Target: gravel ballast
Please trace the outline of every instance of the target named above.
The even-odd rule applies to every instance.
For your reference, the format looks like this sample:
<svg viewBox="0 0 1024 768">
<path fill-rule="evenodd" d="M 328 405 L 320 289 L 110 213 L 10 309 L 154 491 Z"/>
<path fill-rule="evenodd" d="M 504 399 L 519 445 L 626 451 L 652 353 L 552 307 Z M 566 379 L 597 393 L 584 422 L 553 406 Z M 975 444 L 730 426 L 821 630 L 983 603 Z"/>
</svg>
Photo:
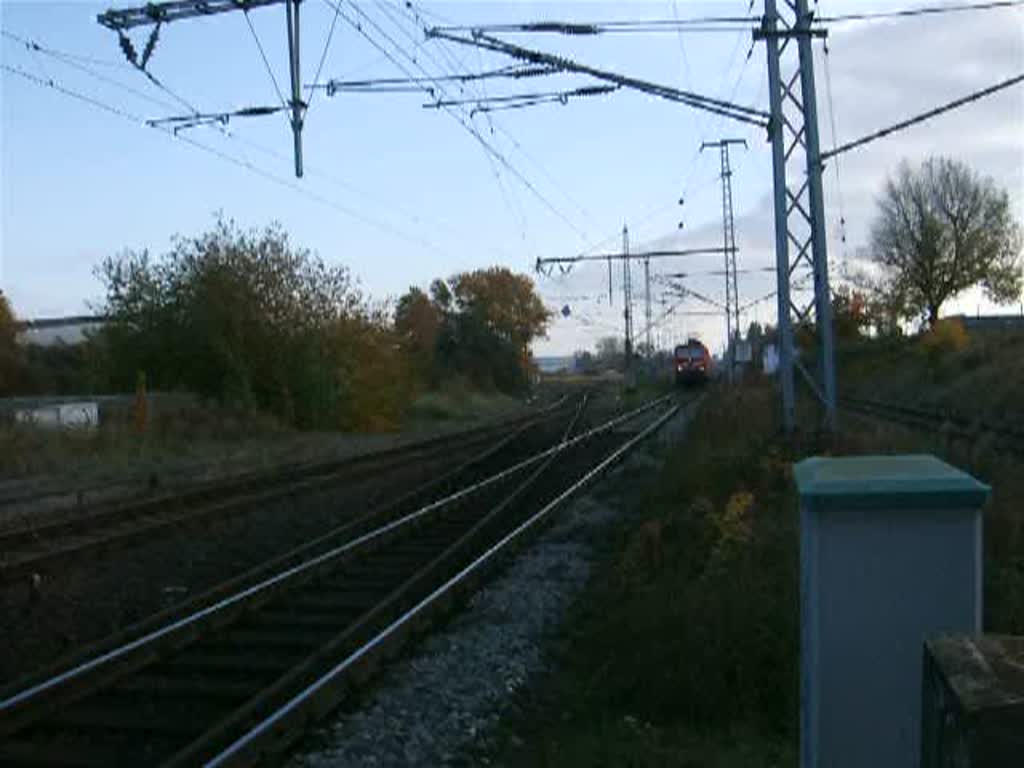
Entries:
<svg viewBox="0 0 1024 768">
<path fill-rule="evenodd" d="M 499 721 L 510 710 L 516 691 L 543 676 L 550 661 L 544 649 L 562 631 L 570 606 L 583 590 L 598 555 L 598 540 L 629 507 L 628 495 L 614 493 L 626 473 L 647 475 L 660 468 L 659 445 L 681 439 L 687 417 L 681 412 L 653 439 L 639 449 L 593 491 L 557 512 L 557 520 L 495 579 L 475 594 L 457 616 L 386 670 L 376 684 L 349 713 L 336 714 L 302 740 L 288 762 L 289 768 L 322 768 L 340 766 L 462 766 L 489 764 L 486 755 Z"/>
</svg>

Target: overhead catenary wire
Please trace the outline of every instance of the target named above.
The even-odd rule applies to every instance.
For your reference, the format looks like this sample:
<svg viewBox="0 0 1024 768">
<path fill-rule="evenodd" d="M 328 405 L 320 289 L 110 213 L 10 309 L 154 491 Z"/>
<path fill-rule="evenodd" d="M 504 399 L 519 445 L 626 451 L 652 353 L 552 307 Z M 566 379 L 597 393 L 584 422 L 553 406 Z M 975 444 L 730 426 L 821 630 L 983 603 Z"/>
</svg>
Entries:
<svg viewBox="0 0 1024 768">
<path fill-rule="evenodd" d="M 247 25 L 256 44 L 261 59 L 272 83 L 279 100 L 284 107 L 289 105 L 282 91 L 264 50 L 263 46 L 250 18 L 248 9 L 243 8 L 243 15 Z"/>
<path fill-rule="evenodd" d="M 522 184 L 551 212 L 579 235 L 585 238 L 584 233 L 556 207 L 500 152 L 487 141 L 476 127 L 455 108 L 449 107 L 443 110 L 451 116 L 489 153 Z M 363 25 L 342 11 L 338 11 L 341 17 L 372 45 L 383 53 L 406 75 L 410 77 L 414 76 L 407 66 L 398 60 L 395 55 L 389 51 L 366 31 Z M 409 55 L 373 18 L 368 16 L 356 3 L 346 0 L 350 6 L 366 20 L 391 46 L 404 55 Z M 425 70 L 413 57 L 409 57 L 413 66 L 429 77 L 433 74 Z M 340 7 L 341 0 L 322 0 L 331 8 Z"/>
<path fill-rule="evenodd" d="M 312 86 L 309 86 L 310 90 L 310 94 L 303 109 L 304 113 L 308 111 L 310 105 L 319 85 L 320 79 L 329 51 L 333 38 L 339 16 L 340 5 L 332 17 L 331 23 L 315 74 Z"/>
<path fill-rule="evenodd" d="M 841 174 L 841 162 L 838 156 L 833 164 L 839 219 L 839 233 L 842 246 L 841 263 L 841 271 L 845 270 L 847 261 L 846 244 L 846 220 L 844 210 L 844 199 Z M 833 92 L 830 61 L 830 49 L 826 38 L 823 42 L 823 52 L 826 87 L 826 95 L 831 133 L 833 147 L 838 144 L 837 131 L 837 120 L 833 97 Z"/>
<path fill-rule="evenodd" d="M 508 201 L 500 181 L 500 169 L 504 168 L 544 204 L 546 208 L 557 216 L 581 237 L 585 238 L 584 233 L 525 177 L 503 154 L 483 138 L 478 129 L 472 122 L 472 116 L 462 107 L 443 107 L 447 112 L 481 143 L 504 198 Z M 429 77 L 435 77 L 415 57 L 411 56 L 391 37 L 362 10 L 349 0 L 350 4 L 365 18 L 369 19 L 391 44 L 408 58 L 418 70 Z M 390 22 L 410 41 L 417 40 L 390 12 L 386 5 L 381 7 Z M 462 62 L 456 62 L 453 69 L 448 69 L 436 59 L 429 50 L 424 49 L 424 55 L 445 73 L 454 75 L 463 74 L 457 70 Z M 524 239 L 526 234 L 525 215 L 511 185 L 507 190 L 512 196 L 519 211 Z M 520 144 L 506 132 L 502 132 L 525 157 L 530 158 Z M 475 81 L 465 81 L 459 84 L 460 91 L 464 92 L 466 87 Z M 497 124 L 488 120 L 493 129 Z M 437 88 L 444 94 L 444 87 Z M 542 167 L 542 171 L 551 180 Z M 435 80 L 435 88 L 439 81 Z"/>
<path fill-rule="evenodd" d="M 382 221 L 366 215 L 290 180 L 277 175 L 250 162 L 198 141 L 186 134 L 176 133 L 162 125 L 150 125 L 142 117 L 65 86 L 52 79 L 44 79 L 11 65 L 0 63 L 0 68 L 38 86 L 51 89 L 65 96 L 87 104 L 139 126 L 152 129 L 263 178 L 361 222 L 402 240 L 436 251 L 441 255 L 446 255 L 444 250 L 424 239 L 407 233 Z"/>
<path fill-rule="evenodd" d="M 70 67 L 87 74 L 100 81 L 121 89 L 143 100 L 166 109 L 178 109 L 175 105 L 106 75 L 95 71 L 80 61 L 88 61 L 89 57 L 80 57 L 41 44 L 5 30 L 0 30 L 3 36 L 24 46 L 31 51 L 48 56 Z M 134 71 L 134 69 L 117 62 L 126 71 Z"/>
<path fill-rule="evenodd" d="M 982 98 L 1018 84 L 1024 81 L 1024 73 L 1007 78 L 993 85 L 973 92 L 965 96 L 946 103 L 938 107 L 874 132 L 855 140 L 846 143 L 821 154 L 819 159 L 823 162 L 828 159 L 862 146 L 923 122 L 929 119 L 950 111 Z"/>
<path fill-rule="evenodd" d="M 94 70 L 80 61 L 91 61 L 90 57 L 79 56 L 5 30 L 0 30 L 2 36 L 33 51 L 47 56 L 59 63 L 81 72 L 100 82 L 114 87 L 147 102 L 168 110 L 177 109 L 176 105 Z M 218 121 L 208 127 L 215 129 L 218 135 L 280 161 L 292 163 L 291 156 L 259 143 L 229 129 Z M 404 208 L 401 203 L 390 198 L 386 200 L 378 197 L 378 201 L 389 208 L 402 213 L 414 222 L 431 226 L 463 239 L 466 233 L 452 224 L 423 217 L 420 212 Z M 306 165 L 310 175 L 321 178 L 333 185 L 363 199 L 374 198 L 374 194 L 321 169 Z M 489 246 L 506 259 L 509 255 L 497 242 Z M 126 71 L 135 71 L 134 68 L 120 62 L 114 63 Z M 438 247 L 432 246 L 438 253 L 443 251 Z"/>
<path fill-rule="evenodd" d="M 1024 0 L 995 0 L 988 2 L 951 4 L 884 11 L 857 12 L 818 17 L 817 22 L 836 24 L 836 23 L 853 22 L 941 15 L 978 11 L 984 11 L 1013 8 L 1024 6 Z"/>
<path fill-rule="evenodd" d="M 738 27 L 745 28 L 760 24 L 762 17 L 755 15 L 711 16 L 680 18 L 676 12 L 671 19 L 586 20 L 582 21 L 536 21 L 466 25 L 446 25 L 437 28 L 449 32 L 471 33 L 475 34 L 548 33 L 572 36 L 593 36 L 611 33 L 666 33 L 677 34 L 691 32 L 730 32 Z M 951 4 L 880 11 L 855 12 L 815 17 L 816 22 L 834 24 L 994 10 L 1024 6 L 1024 0 L 993 0 L 988 2 Z"/>
<path fill-rule="evenodd" d="M 516 152 L 539 173 L 559 196 L 568 203 L 587 220 L 594 223 L 589 210 L 572 194 L 564 186 L 549 170 L 545 164 L 537 158 L 499 121 L 490 113 L 484 113 L 493 132 L 496 131 L 510 143 Z M 454 46 L 442 40 L 433 40 L 430 45 L 439 50 L 448 61 L 459 61 L 457 55 L 458 50 L 463 50 L 461 46 Z M 427 26 L 423 24 L 416 6 L 411 0 L 407 0 L 405 6 L 412 13 L 424 40 L 429 40 Z M 435 12 L 424 8 L 424 14 L 445 22 L 451 21 L 445 19 Z M 481 61 L 481 49 L 478 48 L 468 53 L 475 52 L 478 61 Z M 486 90 L 481 82 L 481 88 L 486 96 Z"/>
<path fill-rule="evenodd" d="M 480 84 L 482 92 L 486 95 L 486 91 L 482 86 L 481 78 L 459 79 L 479 73 L 466 72 L 461 61 L 454 57 L 446 47 L 441 47 L 439 53 L 445 62 L 439 61 L 431 50 L 423 46 L 427 38 L 407 29 L 403 15 L 381 2 L 377 7 L 392 25 L 407 39 L 414 44 L 414 52 L 418 52 L 414 58 L 418 59 L 420 55 L 438 67 L 442 77 L 452 77 L 460 93 L 473 92 L 474 85 Z M 535 245 L 527 246 L 532 240 L 523 204 L 511 179 L 507 183 L 503 176 L 501 166 L 486 149 L 483 154 L 506 209 L 517 226 L 520 239 L 524 246 L 536 251 Z M 418 10 L 410 1 L 401 6 L 412 16 L 411 22 L 417 30 L 421 24 Z M 493 137 L 495 124 L 488 113 L 488 123 Z M 431 86 L 428 91 L 433 99 L 436 95 L 436 90 Z M 478 58 L 478 69 L 484 72 L 484 68 Z M 472 123 L 472 114 L 468 117 Z M 519 147 L 513 138 L 513 144 Z"/>
<path fill-rule="evenodd" d="M 555 192 L 581 214 L 584 219 L 590 219 L 590 214 L 584 206 L 570 194 L 541 161 L 529 151 L 489 112 L 484 112 L 492 135 L 496 132 L 509 142 L 514 150 L 539 173 Z M 438 64 L 441 69 L 455 75 L 462 74 L 463 60 L 459 60 L 451 46 L 442 41 L 433 41 L 432 46 L 422 48 L 425 57 Z M 408 0 L 402 6 L 411 16 L 411 21 L 422 35 L 417 44 L 427 40 L 427 29 L 421 19 L 417 5 Z M 389 5 L 381 4 L 379 6 L 393 23 L 411 40 L 417 39 L 401 25 Z M 481 94 L 487 95 L 484 83 L 473 80 L 460 83 L 460 91 L 464 92 L 467 88 L 472 92 L 475 86 L 479 86 Z M 549 74 L 557 71 L 550 67 L 523 67 L 523 65 L 512 65 L 512 67 L 520 67 L 531 76 L 537 76 L 539 69 Z M 434 58 L 431 48 L 437 51 L 448 63 L 447 69 Z M 424 13 L 436 18 L 440 18 L 437 13 L 424 9 Z M 480 49 L 476 50 L 478 65 L 480 61 Z M 586 239 L 585 235 L 581 235 L 582 239 Z"/>
</svg>

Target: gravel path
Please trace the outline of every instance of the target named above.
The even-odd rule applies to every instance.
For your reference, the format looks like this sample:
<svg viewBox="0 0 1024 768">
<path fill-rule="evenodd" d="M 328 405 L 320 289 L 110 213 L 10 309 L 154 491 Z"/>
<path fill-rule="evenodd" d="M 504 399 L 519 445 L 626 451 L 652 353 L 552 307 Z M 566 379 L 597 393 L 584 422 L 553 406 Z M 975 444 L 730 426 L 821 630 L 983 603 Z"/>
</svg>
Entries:
<svg viewBox="0 0 1024 768">
<path fill-rule="evenodd" d="M 510 705 L 513 692 L 543 674 L 547 663 L 544 648 L 559 633 L 571 602 L 584 588 L 596 556 L 596 540 L 625 507 L 612 494 L 582 496 L 559 513 L 559 519 L 511 564 L 500 577 L 475 594 L 466 607 L 441 631 L 431 635 L 400 661 L 390 667 L 353 713 L 338 715 L 303 740 L 288 763 L 289 768 L 314 768 L 354 766 L 464 766 L 486 764 L 486 758 L 466 756 L 487 751 L 488 737 Z M 652 453 L 662 444 L 680 439 L 687 418 L 680 414 L 652 443 L 640 449 L 608 479 L 616 486 L 615 474 L 651 470 L 660 464 Z"/>
</svg>

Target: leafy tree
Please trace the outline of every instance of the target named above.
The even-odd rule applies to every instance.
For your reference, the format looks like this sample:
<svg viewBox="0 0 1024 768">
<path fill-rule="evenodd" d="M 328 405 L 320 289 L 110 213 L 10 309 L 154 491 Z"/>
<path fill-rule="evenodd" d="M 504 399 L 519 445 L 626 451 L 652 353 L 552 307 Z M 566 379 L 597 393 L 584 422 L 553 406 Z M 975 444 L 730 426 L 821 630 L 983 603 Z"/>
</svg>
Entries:
<svg viewBox="0 0 1024 768">
<path fill-rule="evenodd" d="M 835 290 L 832 300 L 833 324 L 836 338 L 840 340 L 852 340 L 857 338 L 867 329 L 871 322 L 868 310 L 868 300 L 864 293 L 846 286 L 841 286 Z"/>
<path fill-rule="evenodd" d="M 521 390 L 528 385 L 531 365 L 529 358 L 529 343 L 546 331 L 549 314 L 529 278 L 512 272 L 503 266 L 456 274 L 447 281 L 435 280 L 430 287 L 431 303 L 439 320 L 435 357 L 435 383 L 447 375 L 463 375 L 481 387 L 495 387 L 508 393 Z M 410 293 L 404 296 L 407 310 L 404 315 L 411 316 L 414 303 L 425 316 L 427 312 L 421 298 Z"/>
<path fill-rule="evenodd" d="M 612 360 L 622 356 L 624 348 L 622 338 L 615 336 L 606 336 L 599 339 L 596 343 L 596 353 L 598 358 L 604 360 Z"/>
<path fill-rule="evenodd" d="M 625 362 L 624 342 L 620 337 L 614 336 L 606 336 L 599 339 L 596 343 L 596 356 L 599 367 L 607 369 L 619 369 L 624 368 Z"/>
<path fill-rule="evenodd" d="M 9 395 L 15 392 L 23 372 L 23 360 L 16 341 L 17 333 L 17 321 L 12 308 L 6 296 L 0 291 L 0 395 Z"/>
<path fill-rule="evenodd" d="M 757 321 L 753 321 L 749 324 L 746 336 L 746 340 L 753 345 L 759 345 L 763 338 L 764 332 L 762 326 Z"/>
<path fill-rule="evenodd" d="M 458 274 L 452 280 L 452 293 L 460 312 L 473 314 L 494 333 L 525 352 L 530 341 L 545 333 L 550 317 L 550 313 L 537 293 L 531 280 L 527 276 L 515 274 L 505 267 L 492 267 L 487 269 Z"/>
<path fill-rule="evenodd" d="M 576 350 L 574 354 L 574 364 L 577 371 L 582 373 L 589 374 L 594 373 L 596 369 L 596 364 L 595 357 L 589 350 Z"/>
<path fill-rule="evenodd" d="M 437 346 L 444 320 L 444 309 L 436 303 L 425 293 L 417 287 L 411 287 L 398 301 L 395 312 L 395 328 L 404 351 L 414 370 L 421 385 L 433 385 L 436 381 L 436 362 Z"/>
<path fill-rule="evenodd" d="M 1013 220 L 1007 191 L 997 189 L 990 178 L 982 178 L 963 163 L 946 158 L 931 158 L 915 170 L 904 161 L 894 178 L 888 180 L 871 233 L 871 259 L 883 270 L 879 289 L 905 318 L 923 317 L 934 327 L 943 304 L 968 288 L 979 284 L 994 302 L 1013 302 L 1021 292 L 1021 227 Z"/>
<path fill-rule="evenodd" d="M 294 247 L 277 224 L 260 231 L 245 231 L 220 218 L 211 230 L 193 238 L 176 238 L 169 254 L 156 261 L 146 252 L 128 253 L 104 261 L 97 272 L 107 288 L 104 312 L 111 320 L 100 335 L 109 362 L 108 377 L 123 391 L 130 390 L 138 371 L 145 371 L 152 388 L 184 389 L 234 404 L 264 408 L 301 427 L 352 425 L 351 403 L 354 396 L 353 349 L 361 348 L 357 334 L 383 340 L 384 317 L 368 308 L 344 267 L 330 266 L 309 251 Z"/>
</svg>

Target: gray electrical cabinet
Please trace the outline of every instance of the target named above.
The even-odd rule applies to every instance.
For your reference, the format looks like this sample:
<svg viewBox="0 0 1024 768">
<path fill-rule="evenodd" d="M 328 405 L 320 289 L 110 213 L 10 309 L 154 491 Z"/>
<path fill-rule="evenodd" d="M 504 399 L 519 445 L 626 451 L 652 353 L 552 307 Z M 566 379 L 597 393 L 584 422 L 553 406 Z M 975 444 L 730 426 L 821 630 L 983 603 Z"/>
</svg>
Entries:
<svg viewBox="0 0 1024 768">
<path fill-rule="evenodd" d="M 801 768 L 910 768 L 920 765 L 922 662 L 925 640 L 940 634 L 975 634 L 981 631 L 982 549 L 981 509 L 990 491 L 985 484 L 929 455 L 811 458 L 797 464 L 794 472 L 800 499 L 801 619 Z"/>
</svg>

